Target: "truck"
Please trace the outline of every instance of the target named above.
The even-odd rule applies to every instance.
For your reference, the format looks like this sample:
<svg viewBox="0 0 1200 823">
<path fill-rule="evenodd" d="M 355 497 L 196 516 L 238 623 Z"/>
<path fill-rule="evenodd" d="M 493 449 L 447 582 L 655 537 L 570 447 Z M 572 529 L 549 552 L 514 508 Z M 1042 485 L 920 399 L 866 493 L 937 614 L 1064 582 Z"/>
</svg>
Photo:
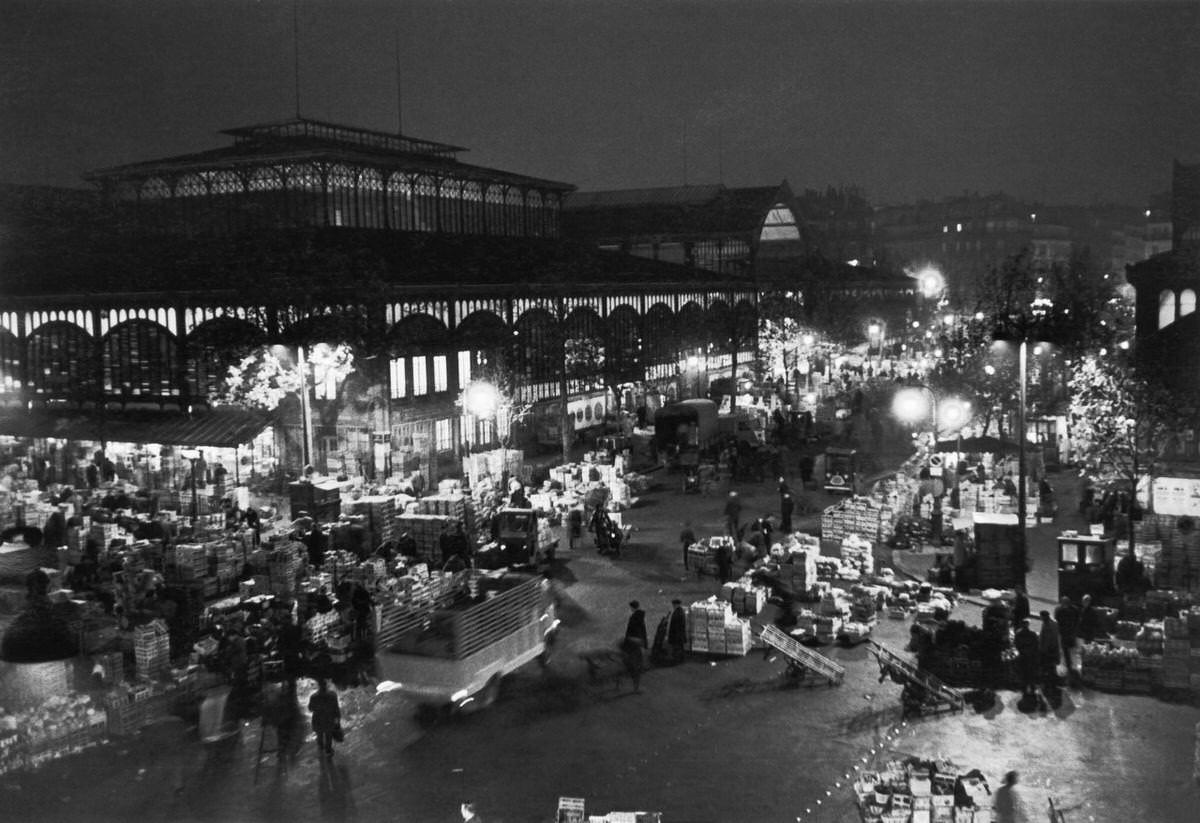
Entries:
<svg viewBox="0 0 1200 823">
<path fill-rule="evenodd" d="M 838 447 L 830 447 L 825 450 L 825 473 L 824 488 L 826 492 L 854 495 L 856 488 L 857 475 L 860 470 L 860 461 L 858 452 L 854 449 Z"/>
<path fill-rule="evenodd" d="M 494 572 L 463 571 L 441 595 L 425 604 L 383 608 L 376 640 L 381 691 L 398 691 L 413 700 L 422 714 L 474 711 L 489 706 L 498 698 L 502 679 L 533 660 L 547 661 L 559 627 L 549 581 L 540 576 L 503 570 Z"/>
<path fill-rule="evenodd" d="M 756 448 L 765 444 L 765 426 L 762 418 L 745 411 L 736 411 L 731 414 L 719 414 L 718 419 L 717 431 L 722 435 L 737 442 Z"/>
<path fill-rule="evenodd" d="M 536 509 L 504 507 L 496 512 L 493 523 L 493 540 L 478 551 L 476 557 L 476 567 L 488 569 L 518 566 L 536 566 L 541 563 L 554 561 L 557 539 L 550 528 L 546 518 L 539 517 Z"/>
<path fill-rule="evenodd" d="M 705 399 L 690 399 L 670 404 L 659 409 L 654 416 L 655 441 L 658 447 L 665 450 L 668 446 L 674 446 L 682 450 L 691 449 L 706 450 L 718 434 L 718 407 L 713 401 Z"/>
</svg>

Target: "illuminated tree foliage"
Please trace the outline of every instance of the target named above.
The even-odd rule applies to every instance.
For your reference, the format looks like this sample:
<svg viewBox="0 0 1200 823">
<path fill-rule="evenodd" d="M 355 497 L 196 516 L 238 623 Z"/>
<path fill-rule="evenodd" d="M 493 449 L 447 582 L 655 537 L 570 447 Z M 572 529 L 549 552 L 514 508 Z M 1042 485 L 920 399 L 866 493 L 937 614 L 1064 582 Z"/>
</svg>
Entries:
<svg viewBox="0 0 1200 823">
<path fill-rule="evenodd" d="M 283 361 L 271 347 L 260 347 L 230 367 L 219 392 L 211 399 L 214 405 L 229 405 L 274 410 L 286 396 L 300 391 L 304 385 L 304 379 L 295 365 Z M 331 346 L 320 344 L 307 353 L 311 384 L 315 386 L 337 387 L 354 369 L 354 356 L 347 345 Z"/>
</svg>

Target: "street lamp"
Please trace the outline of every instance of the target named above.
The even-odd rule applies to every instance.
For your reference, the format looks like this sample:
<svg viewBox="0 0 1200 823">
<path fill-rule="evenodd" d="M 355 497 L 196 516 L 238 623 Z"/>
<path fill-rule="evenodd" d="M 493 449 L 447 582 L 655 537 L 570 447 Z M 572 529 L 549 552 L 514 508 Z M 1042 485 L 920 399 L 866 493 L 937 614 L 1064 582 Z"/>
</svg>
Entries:
<svg viewBox="0 0 1200 823">
<path fill-rule="evenodd" d="M 498 424 L 495 419 L 498 415 L 500 404 L 500 392 L 496 386 L 486 381 L 475 381 L 468 384 L 462 394 L 463 406 L 469 415 L 477 419 L 492 419 L 498 438 L 499 434 Z"/>
<path fill-rule="evenodd" d="M 200 451 L 197 449 L 181 449 L 179 454 L 190 461 L 192 496 L 192 513 L 193 529 L 198 518 L 198 473 L 197 469 L 200 456 Z"/>
</svg>

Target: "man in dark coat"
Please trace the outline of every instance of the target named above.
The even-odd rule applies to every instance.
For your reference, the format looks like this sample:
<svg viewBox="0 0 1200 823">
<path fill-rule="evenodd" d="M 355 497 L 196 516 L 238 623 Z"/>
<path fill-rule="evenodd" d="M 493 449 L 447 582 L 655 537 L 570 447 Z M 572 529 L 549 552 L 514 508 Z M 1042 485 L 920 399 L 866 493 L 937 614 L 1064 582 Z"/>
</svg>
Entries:
<svg viewBox="0 0 1200 823">
<path fill-rule="evenodd" d="M 1022 687 L 1023 695 L 1027 696 L 1036 694 L 1038 683 L 1038 676 L 1040 667 L 1039 658 L 1039 636 L 1030 628 L 1028 619 L 1023 619 L 1018 624 L 1019 628 L 1014 636 L 1014 643 L 1017 653 L 1018 670 Z"/>
<path fill-rule="evenodd" d="M 632 640 L 646 650 L 649 646 L 645 618 L 645 611 L 641 609 L 639 601 L 634 600 L 629 603 L 631 613 L 628 619 L 624 637 L 626 641 Z"/>
<path fill-rule="evenodd" d="M 1023 621 L 1028 620 L 1031 615 L 1030 601 L 1024 587 L 1018 586 L 1015 592 L 1015 597 L 1012 609 L 1012 620 L 1014 625 L 1018 625 Z"/>
<path fill-rule="evenodd" d="M 1100 615 L 1093 604 L 1091 595 L 1086 594 L 1082 597 L 1079 618 L 1079 627 L 1078 636 L 1084 643 L 1091 643 L 1100 633 Z"/>
<path fill-rule="evenodd" d="M 727 533 L 735 539 L 739 538 L 740 525 L 741 503 L 736 491 L 730 491 L 728 497 L 724 510 L 725 521 Z"/>
<path fill-rule="evenodd" d="M 782 533 L 789 534 L 792 530 L 792 525 L 791 520 L 794 510 L 794 500 L 790 492 L 783 492 L 780 499 L 781 519 L 780 529 Z"/>
<path fill-rule="evenodd" d="M 685 571 L 689 568 L 688 550 L 690 546 L 697 542 L 695 533 L 691 525 L 690 521 L 686 521 L 681 530 L 679 539 L 682 545 L 683 556 Z"/>
<path fill-rule="evenodd" d="M 325 756 L 332 756 L 334 739 L 340 734 L 340 705 L 336 694 L 329 690 L 325 678 L 318 680 L 318 691 L 311 695 L 308 706 L 311 713 L 311 723 L 317 739 L 317 746 Z"/>
<path fill-rule="evenodd" d="M 682 659 L 687 636 L 686 617 L 681 600 L 675 598 L 672 602 L 672 609 L 669 616 L 667 631 L 667 644 L 672 657 L 677 660 Z"/>
</svg>

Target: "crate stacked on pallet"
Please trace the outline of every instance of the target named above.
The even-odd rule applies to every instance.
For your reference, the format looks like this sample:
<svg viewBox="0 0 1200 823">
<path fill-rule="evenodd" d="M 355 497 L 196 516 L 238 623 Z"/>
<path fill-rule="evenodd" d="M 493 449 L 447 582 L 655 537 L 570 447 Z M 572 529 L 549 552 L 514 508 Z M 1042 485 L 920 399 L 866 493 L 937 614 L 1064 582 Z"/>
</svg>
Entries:
<svg viewBox="0 0 1200 823">
<path fill-rule="evenodd" d="M 324 641 L 328 635 L 330 630 L 340 622 L 339 614 L 331 609 L 329 612 L 313 614 L 306 622 L 304 628 L 307 635 L 311 641 L 315 643 Z"/>
<path fill-rule="evenodd" d="M 99 546 L 102 551 L 107 549 L 113 540 L 118 539 L 121 535 L 121 531 L 119 527 L 116 523 L 101 523 L 93 522 L 90 527 L 89 532 L 89 537 Z"/>
<path fill-rule="evenodd" d="M 355 577 L 360 562 L 358 556 L 350 552 L 344 551 L 332 551 L 325 554 L 321 568 L 323 572 L 332 576 L 337 580 L 341 580 Z"/>
<path fill-rule="evenodd" d="M 174 568 L 174 577 L 179 580 L 201 580 L 208 574 L 208 561 L 207 548 L 204 544 L 196 543 L 181 543 L 173 546 L 165 556 L 165 562 L 168 568 Z"/>
<path fill-rule="evenodd" d="M 858 535 L 848 535 L 841 541 L 840 554 L 844 570 L 847 567 L 857 570 L 860 576 L 869 576 L 874 574 L 874 560 L 872 542 Z"/>
<path fill-rule="evenodd" d="M 170 648 L 169 629 L 163 620 L 157 620 L 134 628 L 134 649 L 137 675 L 142 678 L 156 679 L 164 675 L 169 671 L 170 661 Z"/>
<path fill-rule="evenodd" d="M 735 615 L 728 601 L 718 600 L 714 597 L 691 604 L 687 613 L 687 648 L 694 652 L 721 655 L 746 655 L 751 645 L 749 623 L 741 620 Z"/>
<path fill-rule="evenodd" d="M 465 517 L 466 501 L 466 495 L 456 493 L 452 494 L 426 496 L 417 500 L 417 513 L 424 514 L 448 516 L 460 520 Z"/>
<path fill-rule="evenodd" d="M 351 501 L 348 506 L 344 505 L 342 510 L 354 515 L 363 515 L 366 519 L 364 526 L 369 532 L 368 547 L 372 549 L 383 543 L 394 541 L 398 535 L 396 527 L 397 504 L 395 496 L 379 495 L 371 495 Z"/>
<path fill-rule="evenodd" d="M 294 594 L 297 576 L 306 558 L 303 544 L 295 542 L 280 543 L 267 555 L 267 575 L 271 593 L 278 595 Z"/>
<path fill-rule="evenodd" d="M 417 557 L 440 567 L 442 562 L 440 538 L 452 530 L 456 521 L 455 518 L 443 515 L 411 514 L 397 518 L 397 524 L 400 530 L 408 532 L 416 543 Z"/>
</svg>

